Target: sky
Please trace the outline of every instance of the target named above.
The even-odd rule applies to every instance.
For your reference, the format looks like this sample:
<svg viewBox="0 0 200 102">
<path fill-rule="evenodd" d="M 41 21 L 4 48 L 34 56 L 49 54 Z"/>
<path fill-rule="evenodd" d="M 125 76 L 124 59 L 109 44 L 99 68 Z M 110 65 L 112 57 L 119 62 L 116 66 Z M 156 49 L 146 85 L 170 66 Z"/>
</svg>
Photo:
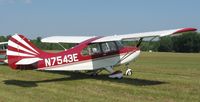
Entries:
<svg viewBox="0 0 200 102">
<path fill-rule="evenodd" d="M 92 36 L 96 35 L 103 36 L 117 34 L 121 34 L 142 32 L 163 30 L 186 27 L 194 27 L 200 30 L 200 0 L 0 0 L 0 35 L 12 35 L 18 33 L 22 34 L 30 38 L 54 36 L 57 35 L 67 35 L 65 36 L 74 35 Z"/>
</svg>

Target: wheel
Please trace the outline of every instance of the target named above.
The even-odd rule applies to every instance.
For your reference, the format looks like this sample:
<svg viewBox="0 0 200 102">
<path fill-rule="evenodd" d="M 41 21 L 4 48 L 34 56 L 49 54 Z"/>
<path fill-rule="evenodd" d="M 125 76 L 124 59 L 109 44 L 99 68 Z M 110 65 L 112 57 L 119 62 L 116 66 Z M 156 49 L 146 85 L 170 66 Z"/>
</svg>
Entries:
<svg viewBox="0 0 200 102">
<path fill-rule="evenodd" d="M 132 69 L 127 69 L 125 75 L 129 76 L 132 75 Z"/>
</svg>

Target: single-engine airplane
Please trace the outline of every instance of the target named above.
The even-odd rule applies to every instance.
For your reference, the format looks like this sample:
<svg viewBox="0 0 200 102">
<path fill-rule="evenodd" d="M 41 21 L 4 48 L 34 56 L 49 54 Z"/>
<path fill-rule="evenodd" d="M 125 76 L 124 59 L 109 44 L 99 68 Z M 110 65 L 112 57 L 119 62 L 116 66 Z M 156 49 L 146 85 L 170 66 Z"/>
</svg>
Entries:
<svg viewBox="0 0 200 102">
<path fill-rule="evenodd" d="M 125 64 L 127 69 L 125 75 L 132 75 L 132 70 L 128 67 L 128 63 L 134 60 L 138 57 L 140 53 L 140 49 L 139 47 L 141 42 L 143 38 L 152 37 L 161 37 L 171 35 L 171 36 L 180 35 L 180 33 L 198 30 L 194 28 L 179 28 L 181 29 L 176 29 L 160 31 L 129 34 L 120 35 L 106 36 L 54 36 L 45 38 L 41 40 L 42 42 L 55 43 L 78 43 L 77 45 L 67 50 L 61 52 L 55 53 L 44 52 L 36 47 L 26 38 L 22 35 L 16 34 L 11 37 L 8 42 L 8 48 L 7 52 L 8 62 L 9 66 L 13 69 L 26 70 L 35 70 L 68 71 L 82 71 L 80 70 L 92 71 L 96 74 L 101 70 L 106 70 L 110 73 L 109 76 L 111 78 L 122 78 L 123 76 L 122 71 L 113 71 L 113 67 L 117 65 Z M 120 40 L 131 39 L 134 38 L 138 38 L 139 40 L 137 46 L 123 46 Z"/>
<path fill-rule="evenodd" d="M 7 64 L 8 62 L 7 63 L 7 58 L 6 54 L 7 46 L 8 42 L 0 42 L 0 64 Z"/>
</svg>

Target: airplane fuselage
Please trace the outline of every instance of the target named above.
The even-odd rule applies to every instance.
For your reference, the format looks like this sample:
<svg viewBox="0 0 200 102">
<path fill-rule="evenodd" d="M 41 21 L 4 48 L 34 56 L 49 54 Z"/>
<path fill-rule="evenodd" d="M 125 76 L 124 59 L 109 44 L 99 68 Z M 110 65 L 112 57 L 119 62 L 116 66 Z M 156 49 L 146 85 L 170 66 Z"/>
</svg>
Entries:
<svg viewBox="0 0 200 102">
<path fill-rule="evenodd" d="M 140 49 L 136 47 L 124 46 L 119 42 L 116 41 L 99 43 L 93 43 L 91 42 L 98 39 L 101 37 L 96 37 L 85 41 L 68 50 L 57 53 L 49 53 L 41 51 L 36 55 L 34 55 L 35 58 L 39 58 L 40 60 L 33 64 L 27 65 L 12 65 L 14 69 L 28 69 L 47 70 L 59 70 L 63 71 L 80 70 L 94 70 L 107 67 L 123 64 L 127 63 L 137 58 L 140 53 Z M 12 58 L 15 59 L 21 58 L 19 57 L 17 58 Z"/>
<path fill-rule="evenodd" d="M 114 43 L 116 48 L 113 48 L 113 50 L 107 51 L 102 51 L 107 49 L 103 49 L 103 45 L 107 45 L 105 46 L 109 47 L 107 43 L 109 43 L 108 42 L 102 43 L 90 43 L 94 40 L 97 40 L 95 39 L 90 39 L 68 50 L 54 56 L 49 57 L 44 59 L 39 62 L 39 66 L 43 66 L 42 67 L 38 69 L 43 70 L 43 68 L 45 68 L 44 70 L 94 70 L 111 66 L 119 65 L 120 64 L 124 64 L 129 62 L 137 58 L 140 53 L 140 49 L 136 47 L 131 47 L 118 45 L 117 42 L 109 42 L 110 43 Z M 84 49 L 90 50 L 88 49 L 87 49 L 90 45 L 93 46 L 99 46 L 99 51 L 99 52 L 91 54 L 88 53 L 84 54 L 83 53 Z M 95 47 L 93 48 L 97 50 L 98 48 Z M 114 46 L 113 44 L 112 47 Z"/>
</svg>

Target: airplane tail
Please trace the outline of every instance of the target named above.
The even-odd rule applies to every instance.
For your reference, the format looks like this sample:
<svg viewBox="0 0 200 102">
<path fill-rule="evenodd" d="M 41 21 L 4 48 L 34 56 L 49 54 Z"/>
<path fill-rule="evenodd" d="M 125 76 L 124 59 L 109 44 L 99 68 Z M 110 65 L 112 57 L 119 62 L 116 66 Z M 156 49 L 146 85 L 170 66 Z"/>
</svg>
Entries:
<svg viewBox="0 0 200 102">
<path fill-rule="evenodd" d="M 26 38 L 22 35 L 21 35 L 16 34 L 11 37 L 10 38 L 8 42 L 8 47 L 6 48 L 8 48 L 6 53 L 8 60 L 8 65 L 13 69 L 23 69 L 27 70 L 30 69 L 34 69 L 38 68 L 37 66 L 37 62 L 41 60 L 42 60 L 42 56 L 44 52 L 36 47 Z"/>
</svg>

